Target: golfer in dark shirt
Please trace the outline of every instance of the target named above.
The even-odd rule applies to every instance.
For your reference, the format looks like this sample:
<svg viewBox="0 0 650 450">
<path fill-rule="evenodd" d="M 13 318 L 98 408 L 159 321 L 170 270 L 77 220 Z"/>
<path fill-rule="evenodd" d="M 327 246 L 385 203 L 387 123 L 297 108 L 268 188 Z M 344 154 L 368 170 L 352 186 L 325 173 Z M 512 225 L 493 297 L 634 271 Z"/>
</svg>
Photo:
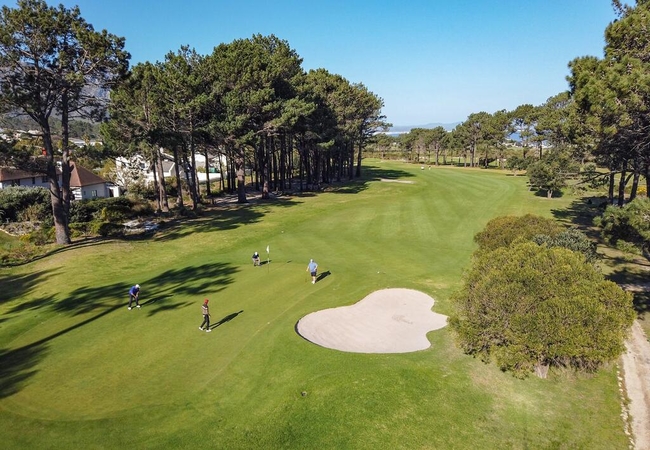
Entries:
<svg viewBox="0 0 650 450">
<path fill-rule="evenodd" d="M 205 299 L 203 304 L 202 307 L 203 321 L 198 329 L 203 330 L 205 329 L 206 333 L 211 331 L 210 326 L 210 317 L 208 304 L 209 300 Z"/>
<path fill-rule="evenodd" d="M 140 308 L 139 302 L 139 298 L 140 288 L 139 284 L 135 284 L 129 291 L 129 298 L 128 309 L 131 310 L 132 308 L 131 306 L 133 301 L 135 301 L 136 307 Z"/>
</svg>

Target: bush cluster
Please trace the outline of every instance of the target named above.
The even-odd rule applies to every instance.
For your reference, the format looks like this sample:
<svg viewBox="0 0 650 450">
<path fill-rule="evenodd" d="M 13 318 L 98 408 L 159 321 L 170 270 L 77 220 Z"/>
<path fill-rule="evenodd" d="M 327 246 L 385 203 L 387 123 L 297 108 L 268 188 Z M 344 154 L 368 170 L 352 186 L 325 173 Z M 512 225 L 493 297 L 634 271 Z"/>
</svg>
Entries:
<svg viewBox="0 0 650 450">
<path fill-rule="evenodd" d="M 39 221 L 48 223 L 52 223 L 51 201 L 49 191 L 41 187 L 11 187 L 0 190 L 0 217 L 5 221 L 13 222 L 20 221 Z"/>
<path fill-rule="evenodd" d="M 637 197 L 631 202 L 621 207 L 613 205 L 608 206 L 603 215 L 594 221 L 601 229 L 603 236 L 612 244 L 620 248 L 621 244 L 617 241 L 623 241 L 633 245 L 638 249 L 650 249 L 650 200 L 646 197 Z"/>
<path fill-rule="evenodd" d="M 579 370 L 594 371 L 623 352 L 625 335 L 635 316 L 631 296 L 614 283 L 606 280 L 593 263 L 596 258 L 595 246 L 580 230 L 565 230 L 552 220 L 529 215 L 521 217 L 499 217 L 489 222 L 484 230 L 476 235 L 475 239 L 479 246 L 472 261 L 472 265 L 465 277 L 462 289 L 453 296 L 454 312 L 448 321 L 457 334 L 459 342 L 464 351 L 488 361 L 494 359 L 501 368 L 523 378 L 532 372 L 545 378 L 550 367 L 569 367 Z"/>
</svg>

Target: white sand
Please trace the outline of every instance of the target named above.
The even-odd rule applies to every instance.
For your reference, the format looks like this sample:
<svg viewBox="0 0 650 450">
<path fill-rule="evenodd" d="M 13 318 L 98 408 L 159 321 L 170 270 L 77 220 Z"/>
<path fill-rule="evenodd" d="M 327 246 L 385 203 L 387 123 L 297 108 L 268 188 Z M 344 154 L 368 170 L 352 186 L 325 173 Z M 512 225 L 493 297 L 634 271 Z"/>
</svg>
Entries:
<svg viewBox="0 0 650 450">
<path fill-rule="evenodd" d="M 447 316 L 431 312 L 435 300 L 422 292 L 408 289 L 387 289 L 374 292 L 353 305 L 323 310 L 309 314 L 301 319 L 297 325 L 297 332 L 306 339 L 323 347 L 349 352 L 362 353 L 404 353 L 426 349 L 431 345 L 426 336 L 428 332 L 447 326 Z"/>
</svg>

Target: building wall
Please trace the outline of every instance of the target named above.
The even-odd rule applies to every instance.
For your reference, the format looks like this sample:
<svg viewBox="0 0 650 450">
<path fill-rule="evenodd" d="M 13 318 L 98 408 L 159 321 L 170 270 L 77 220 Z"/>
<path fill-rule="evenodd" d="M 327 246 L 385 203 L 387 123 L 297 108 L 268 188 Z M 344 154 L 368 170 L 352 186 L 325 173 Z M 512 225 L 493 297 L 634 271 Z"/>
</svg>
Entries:
<svg viewBox="0 0 650 450">
<path fill-rule="evenodd" d="M 37 176 L 15 180 L 0 181 L 0 189 L 14 186 L 31 187 L 40 187 L 49 188 L 49 182 L 45 176 L 37 175 Z"/>
<path fill-rule="evenodd" d="M 72 188 L 74 195 L 75 200 L 86 200 L 96 198 L 105 198 L 110 196 L 108 189 L 105 183 L 100 183 L 102 184 L 97 184 L 84 186 L 80 188 L 78 187 Z"/>
</svg>

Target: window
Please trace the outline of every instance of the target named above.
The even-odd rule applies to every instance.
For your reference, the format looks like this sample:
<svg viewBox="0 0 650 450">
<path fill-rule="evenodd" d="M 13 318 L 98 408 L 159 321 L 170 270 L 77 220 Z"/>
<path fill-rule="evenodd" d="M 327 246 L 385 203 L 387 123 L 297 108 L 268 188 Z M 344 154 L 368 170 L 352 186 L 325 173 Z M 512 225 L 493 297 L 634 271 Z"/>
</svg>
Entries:
<svg viewBox="0 0 650 450">
<path fill-rule="evenodd" d="M 48 183 L 48 177 L 46 176 L 42 176 L 41 178 L 41 182 L 44 183 Z"/>
<path fill-rule="evenodd" d="M 32 177 L 32 185 L 35 185 L 36 183 L 36 177 Z"/>
<path fill-rule="evenodd" d="M 99 191 L 95 190 L 92 190 L 91 192 L 91 196 L 93 197 L 97 197 L 97 192 Z"/>
<path fill-rule="evenodd" d="M 11 180 L 11 186 L 20 186 L 20 179 L 15 179 L 17 180 Z"/>
</svg>

